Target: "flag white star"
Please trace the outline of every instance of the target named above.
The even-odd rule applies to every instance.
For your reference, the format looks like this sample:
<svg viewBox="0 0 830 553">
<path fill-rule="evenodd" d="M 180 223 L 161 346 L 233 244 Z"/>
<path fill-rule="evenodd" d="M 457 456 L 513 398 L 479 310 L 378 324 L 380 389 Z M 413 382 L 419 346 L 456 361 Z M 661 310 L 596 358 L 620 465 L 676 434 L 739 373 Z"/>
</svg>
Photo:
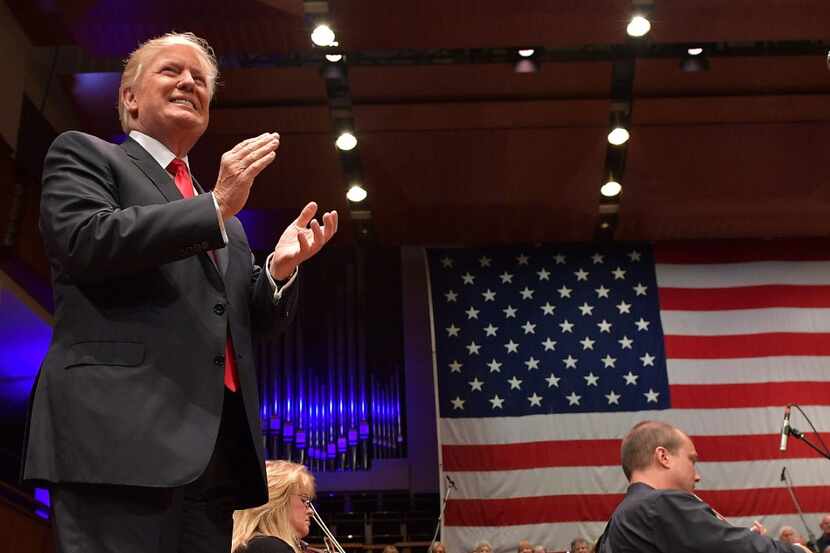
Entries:
<svg viewBox="0 0 830 553">
<path fill-rule="evenodd" d="M 572 330 L 574 326 L 574 324 L 569 322 L 568 320 L 564 320 L 562 323 L 558 323 L 561 328 L 563 333 L 572 333 Z"/>
<path fill-rule="evenodd" d="M 581 268 L 573 274 L 577 277 L 577 281 L 587 281 L 588 277 L 590 273 L 585 271 Z"/>
<path fill-rule="evenodd" d="M 525 334 L 535 334 L 535 330 L 536 324 L 533 324 L 528 321 L 522 326 Z"/>
<path fill-rule="evenodd" d="M 482 391 L 482 387 L 484 383 L 485 382 L 481 381 L 476 377 L 475 376 L 474 380 L 468 382 L 468 383 L 471 387 L 471 391 Z"/>
<path fill-rule="evenodd" d="M 489 366 L 490 372 L 500 372 L 500 369 L 502 365 L 503 364 L 493 359 L 487 364 L 488 368 Z"/>
<path fill-rule="evenodd" d="M 507 353 L 517 353 L 518 351 L 518 344 L 512 341 L 512 338 L 505 346 L 507 350 Z"/>
<path fill-rule="evenodd" d="M 571 298 L 571 294 L 573 290 L 569 288 L 563 284 L 563 286 L 556 291 L 560 294 L 560 298 Z"/>
<path fill-rule="evenodd" d="M 600 333 L 610 333 L 612 325 L 612 324 L 603 319 L 600 323 L 596 323 L 600 330 Z"/>
<path fill-rule="evenodd" d="M 451 326 L 446 328 L 447 334 L 448 332 L 448 337 L 455 337 L 459 335 L 460 328 L 455 326 L 454 324 L 451 324 Z"/>
<path fill-rule="evenodd" d="M 485 267 L 490 267 L 491 265 L 491 258 L 484 256 L 480 258 L 479 259 L 480 267 L 484 268 Z"/>
<path fill-rule="evenodd" d="M 471 306 L 468 310 L 465 311 L 468 317 L 468 320 L 473 319 L 478 319 L 479 310 L 478 310 Z"/>
<path fill-rule="evenodd" d="M 632 263 L 633 262 L 640 261 L 641 257 L 641 253 L 635 250 L 627 254 Z"/>
<path fill-rule="evenodd" d="M 621 268 L 622 267 L 617 267 L 616 269 L 612 271 L 613 277 L 614 275 L 614 280 L 621 280 L 625 278 L 626 271 Z"/>
<path fill-rule="evenodd" d="M 458 294 L 451 290 L 447 292 L 446 291 L 445 295 L 447 302 L 457 302 L 457 298 Z"/>
<path fill-rule="evenodd" d="M 659 392 L 655 392 L 654 390 L 650 388 L 649 391 L 643 394 L 646 398 L 648 404 L 652 402 L 657 403 L 658 401 Z"/>
<path fill-rule="evenodd" d="M 469 345 L 465 346 L 469 353 L 469 355 L 478 355 L 481 347 L 482 346 L 478 345 L 473 341 Z"/>
<path fill-rule="evenodd" d="M 644 367 L 647 366 L 654 366 L 654 361 L 656 357 L 649 354 L 650 353 L 645 353 L 645 355 L 641 357 L 640 358 Z"/>
<path fill-rule="evenodd" d="M 537 360 L 533 357 L 532 356 L 526 361 L 525 362 L 526 367 L 527 365 L 528 370 L 534 370 L 538 369 L 539 360 Z"/>
<path fill-rule="evenodd" d="M 592 260 L 593 264 L 602 264 L 604 260 L 604 256 L 602 254 L 596 253 L 592 256 Z"/>
<path fill-rule="evenodd" d="M 577 362 L 579 360 L 573 357 L 569 354 L 567 358 L 563 358 L 562 360 L 565 365 L 566 368 L 576 368 Z"/>
<path fill-rule="evenodd" d="M 513 308 L 512 306 L 508 305 L 505 309 L 501 310 L 505 313 L 505 318 L 515 318 L 516 316 L 517 309 Z"/>
<path fill-rule="evenodd" d="M 600 298 L 609 298 L 609 294 L 610 290 L 602 285 L 594 291 L 597 293 L 598 300 Z"/>
<path fill-rule="evenodd" d="M 490 301 L 494 301 L 495 299 L 496 293 L 492 291 L 488 288 L 488 289 L 481 293 L 483 297 L 485 302 Z"/>
<path fill-rule="evenodd" d="M 557 377 L 556 377 L 554 373 L 551 373 L 550 376 L 545 379 L 548 383 L 548 387 L 558 387 L 558 384 L 561 379 Z"/>
<path fill-rule="evenodd" d="M 541 270 L 537 272 L 538 277 L 540 281 L 543 280 L 549 281 L 550 273 L 550 272 L 543 268 Z"/>
<path fill-rule="evenodd" d="M 502 284 L 511 283 L 514 275 L 506 271 L 499 275 Z"/>
<path fill-rule="evenodd" d="M 589 372 L 589 374 L 583 377 L 586 381 L 586 386 L 597 386 L 597 383 L 599 379 L 599 377 L 595 375 L 591 372 Z"/>
<path fill-rule="evenodd" d="M 611 368 L 615 367 L 615 365 L 616 359 L 607 354 L 606 355 L 606 356 L 601 359 L 605 368 Z"/>
<path fill-rule="evenodd" d="M 583 346 L 583 350 L 591 350 L 595 349 L 593 347 L 595 343 L 595 340 L 593 340 L 586 336 L 583 340 L 580 340 L 580 344 Z"/>
<path fill-rule="evenodd" d="M 620 343 L 622 349 L 632 349 L 633 340 L 629 339 L 627 336 L 623 336 L 623 338 L 617 341 Z"/>
<path fill-rule="evenodd" d="M 454 265 L 452 264 L 454 263 L 452 259 L 448 257 L 445 257 L 441 259 L 441 261 L 443 268 L 450 268 Z"/>
<path fill-rule="evenodd" d="M 621 301 L 621 303 L 617 304 L 616 307 L 619 311 L 619 314 L 624 314 L 622 313 L 630 314 L 630 312 L 631 304 L 626 303 L 625 301 Z"/>
<path fill-rule="evenodd" d="M 569 402 L 569 406 L 577 405 L 581 404 L 580 403 L 581 396 L 577 395 L 574 391 L 568 396 L 565 397 L 567 398 Z"/>
<path fill-rule="evenodd" d="M 543 305 L 539 307 L 543 310 L 543 315 L 545 316 L 554 314 L 555 306 L 550 304 L 551 303 L 547 302 Z"/>
<path fill-rule="evenodd" d="M 590 315 L 592 315 L 592 311 L 594 307 L 584 302 L 581 306 L 577 306 L 583 316 Z"/>
<path fill-rule="evenodd" d="M 488 326 L 484 328 L 487 337 L 488 336 L 496 336 L 499 327 L 495 327 L 491 322 Z"/>
<path fill-rule="evenodd" d="M 609 406 L 610 405 L 612 404 L 619 405 L 619 400 L 621 396 L 620 395 L 615 393 L 613 389 L 609 392 L 610 393 L 605 395 L 608 401 Z"/>
<path fill-rule="evenodd" d="M 460 373 L 463 366 L 463 364 L 456 360 L 454 360 L 450 363 L 449 364 L 450 372 L 456 372 Z"/>
<path fill-rule="evenodd" d="M 528 265 L 528 263 L 529 257 L 523 254 L 521 254 L 516 258 L 518 266 L 519 265 Z"/>
<path fill-rule="evenodd" d="M 635 385 L 637 384 L 637 380 L 640 376 L 633 374 L 630 370 L 626 375 L 622 375 L 626 382 L 626 385 Z"/>
<path fill-rule="evenodd" d="M 565 264 L 566 262 L 566 258 L 564 255 L 560 254 L 555 254 L 554 259 L 556 264 Z"/>
<path fill-rule="evenodd" d="M 532 299 L 534 292 L 534 290 L 532 290 L 527 287 L 524 288 L 524 289 L 520 291 L 522 298 L 523 299 L 527 300 L 528 299 Z"/>
<path fill-rule="evenodd" d="M 507 380 L 507 381 L 510 385 L 510 389 L 521 389 L 521 385 L 523 381 L 519 379 L 515 376 L 511 377 L 513 378 Z"/>
<path fill-rule="evenodd" d="M 557 343 L 558 342 L 553 340 L 549 337 L 541 343 L 544 347 L 544 351 L 555 351 L 555 347 Z"/>
<path fill-rule="evenodd" d="M 641 317 L 638 321 L 635 322 L 638 331 L 647 331 L 649 326 L 650 322 L 645 320 Z"/>
<path fill-rule="evenodd" d="M 491 408 L 494 409 L 498 408 L 501 409 L 504 402 L 504 400 L 502 399 L 496 394 L 489 400 L 492 404 Z"/>
<path fill-rule="evenodd" d="M 647 293 L 647 287 L 641 283 L 638 283 L 637 285 L 632 288 L 635 292 L 636 296 L 641 296 L 641 295 L 645 296 Z"/>
<path fill-rule="evenodd" d="M 540 406 L 541 408 L 541 403 L 542 397 L 537 395 L 534 391 L 533 395 L 528 397 L 529 402 L 531 407 L 534 406 Z"/>
<path fill-rule="evenodd" d="M 451 400 L 452 406 L 453 406 L 453 410 L 463 410 L 464 406 L 465 400 L 464 400 L 457 396 L 455 399 Z"/>
<path fill-rule="evenodd" d="M 468 272 L 463 275 L 462 276 L 463 283 L 466 285 L 473 285 L 474 283 L 475 276 Z"/>
</svg>

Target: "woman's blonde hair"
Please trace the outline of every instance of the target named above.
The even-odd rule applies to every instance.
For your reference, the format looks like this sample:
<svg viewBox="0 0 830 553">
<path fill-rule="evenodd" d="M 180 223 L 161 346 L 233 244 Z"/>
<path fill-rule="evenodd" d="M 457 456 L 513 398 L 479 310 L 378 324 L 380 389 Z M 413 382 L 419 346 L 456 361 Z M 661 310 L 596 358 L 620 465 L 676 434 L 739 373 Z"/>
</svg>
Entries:
<svg viewBox="0 0 830 553">
<path fill-rule="evenodd" d="M 303 465 L 281 460 L 265 462 L 268 482 L 268 502 L 261 506 L 234 512 L 233 518 L 234 522 L 231 552 L 236 553 L 243 551 L 251 539 L 257 536 L 273 536 L 281 539 L 292 546 L 296 553 L 300 553 L 299 541 L 301 537 L 297 535 L 291 523 L 289 506 L 291 495 L 305 495 L 313 499 L 315 492 L 315 483 L 314 478 Z"/>
<path fill-rule="evenodd" d="M 213 98 L 219 73 L 217 59 L 213 49 L 206 40 L 190 32 L 183 33 L 171 32 L 158 37 L 147 40 L 131 53 L 125 61 L 125 66 L 121 78 L 118 94 L 118 111 L 119 119 L 123 132 L 128 133 L 131 129 L 132 120 L 124 104 L 123 96 L 125 88 L 131 88 L 137 84 L 144 68 L 156 54 L 168 46 L 177 45 L 185 45 L 193 47 L 202 60 L 205 68 L 209 95 L 209 99 Z"/>
</svg>

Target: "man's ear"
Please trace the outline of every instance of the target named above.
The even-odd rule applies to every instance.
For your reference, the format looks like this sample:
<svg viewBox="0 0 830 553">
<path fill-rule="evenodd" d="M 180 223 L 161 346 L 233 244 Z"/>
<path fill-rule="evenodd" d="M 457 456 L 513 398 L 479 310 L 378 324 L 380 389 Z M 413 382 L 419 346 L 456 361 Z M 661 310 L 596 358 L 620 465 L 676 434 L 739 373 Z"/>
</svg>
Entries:
<svg viewBox="0 0 830 553">
<path fill-rule="evenodd" d="M 126 111 L 133 119 L 137 118 L 138 112 L 138 105 L 135 94 L 132 87 L 130 86 L 124 88 L 122 92 L 122 102 L 124 106 Z"/>
<path fill-rule="evenodd" d="M 665 468 L 669 468 L 671 462 L 668 450 L 665 447 L 659 446 L 654 450 L 654 457 L 658 466 Z"/>
</svg>

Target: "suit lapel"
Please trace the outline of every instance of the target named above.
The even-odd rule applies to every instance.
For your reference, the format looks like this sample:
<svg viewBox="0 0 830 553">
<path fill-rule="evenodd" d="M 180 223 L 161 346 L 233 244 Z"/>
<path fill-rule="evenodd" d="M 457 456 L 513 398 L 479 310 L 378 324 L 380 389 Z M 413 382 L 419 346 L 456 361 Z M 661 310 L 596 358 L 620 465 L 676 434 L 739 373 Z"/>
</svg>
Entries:
<svg viewBox="0 0 830 553">
<path fill-rule="evenodd" d="M 160 166 L 150 154 L 133 139 L 128 138 L 121 146 L 127 154 L 144 174 L 150 179 L 164 197 L 169 201 L 184 199 L 171 176 L 165 169 Z"/>
</svg>

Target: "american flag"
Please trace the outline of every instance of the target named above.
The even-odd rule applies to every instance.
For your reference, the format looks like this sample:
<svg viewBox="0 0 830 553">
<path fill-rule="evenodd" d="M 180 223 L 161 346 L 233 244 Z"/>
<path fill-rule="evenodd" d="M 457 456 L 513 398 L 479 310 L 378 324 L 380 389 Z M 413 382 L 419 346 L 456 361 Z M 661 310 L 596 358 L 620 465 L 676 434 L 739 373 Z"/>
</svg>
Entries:
<svg viewBox="0 0 830 553">
<path fill-rule="evenodd" d="M 821 515 L 830 511 L 830 464 L 792 437 L 787 452 L 778 452 L 779 432 L 786 403 L 799 403 L 828 443 L 830 435 L 830 241 L 714 242 L 704 243 L 539 246 L 525 249 L 433 249 L 428 251 L 441 469 L 456 485 L 447 504 L 442 535 L 452 553 L 467 553 L 482 539 L 490 542 L 497 553 L 513 550 L 521 539 L 562 551 L 574 537 L 597 538 L 628 486 L 619 466 L 620 438 L 639 420 L 658 419 L 675 424 L 690 434 L 700 455 L 698 494 L 736 525 L 748 526 L 758 518 L 772 533 L 785 523 L 806 534 L 780 476 L 786 465 L 810 528 L 815 532 Z M 792 424 L 804 432 L 808 427 L 797 413 Z"/>
</svg>

